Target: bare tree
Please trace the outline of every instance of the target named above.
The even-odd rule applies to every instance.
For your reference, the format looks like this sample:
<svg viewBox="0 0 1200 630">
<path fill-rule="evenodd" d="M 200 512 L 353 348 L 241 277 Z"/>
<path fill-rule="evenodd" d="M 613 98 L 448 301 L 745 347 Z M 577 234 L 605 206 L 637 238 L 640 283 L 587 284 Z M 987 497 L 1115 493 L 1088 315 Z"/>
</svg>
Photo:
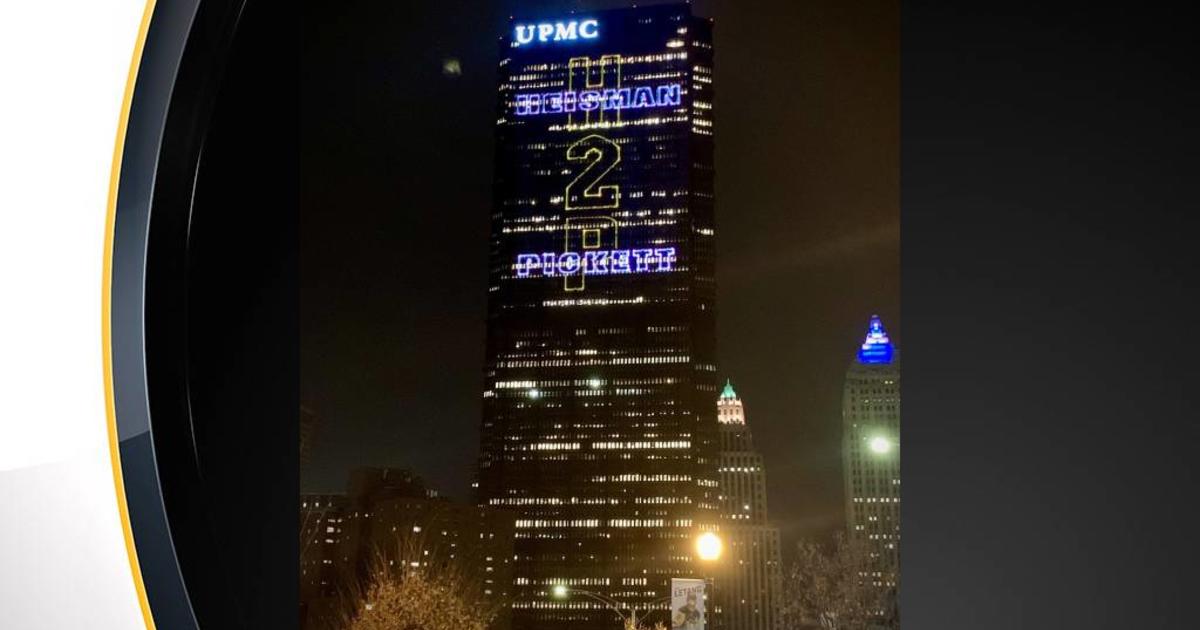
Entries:
<svg viewBox="0 0 1200 630">
<path fill-rule="evenodd" d="M 798 559 L 786 576 L 784 588 L 784 618 L 789 630 L 816 627 L 828 630 L 866 630 L 882 624 L 899 628 L 891 616 L 893 606 L 887 590 L 876 575 L 880 570 L 878 561 L 872 554 L 870 546 L 864 541 L 839 534 L 830 551 L 811 541 L 803 541 L 798 544 Z"/>
<path fill-rule="evenodd" d="M 379 552 L 364 586 L 350 596 L 344 627 L 348 630 L 485 630 L 497 616 L 503 603 L 486 597 L 480 576 L 471 574 L 462 558 L 420 535 L 413 534 L 398 538 L 395 553 Z"/>
</svg>

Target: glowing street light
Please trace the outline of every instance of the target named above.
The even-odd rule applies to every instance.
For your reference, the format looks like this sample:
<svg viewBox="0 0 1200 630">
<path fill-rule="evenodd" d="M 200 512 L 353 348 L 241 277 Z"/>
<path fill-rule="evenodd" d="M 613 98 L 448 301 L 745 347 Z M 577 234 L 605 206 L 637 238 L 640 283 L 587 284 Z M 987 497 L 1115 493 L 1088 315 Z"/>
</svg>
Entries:
<svg viewBox="0 0 1200 630">
<path fill-rule="evenodd" d="M 646 611 L 640 620 L 638 616 L 636 608 L 624 605 L 606 595 L 583 589 L 571 588 L 564 584 L 556 584 L 551 587 L 550 594 L 557 599 L 566 599 L 571 595 L 579 595 L 601 603 L 614 613 L 624 628 L 637 628 L 644 627 L 640 622 L 647 615 L 654 613 L 659 605 L 669 603 L 672 598 L 671 594 L 643 605 Z"/>
<path fill-rule="evenodd" d="M 636 614 L 634 610 L 630 609 L 629 614 L 629 620 L 627 620 L 621 604 L 612 598 L 602 594 L 582 589 L 573 589 L 564 584 L 554 584 L 551 589 L 551 595 L 556 599 L 565 600 L 569 595 L 574 594 L 580 595 L 599 602 L 612 611 L 623 625 L 630 621 L 634 621 L 633 627 L 637 627 L 636 620 Z"/>
<path fill-rule="evenodd" d="M 712 532 L 705 532 L 698 537 L 696 543 L 696 549 L 699 559 L 706 561 L 712 561 L 720 558 L 723 548 L 723 544 L 719 536 Z"/>
<path fill-rule="evenodd" d="M 887 438 L 882 436 L 875 436 L 868 441 L 868 446 L 872 452 L 879 455 L 883 455 L 889 453 L 892 449 L 893 446 L 891 441 Z"/>
</svg>

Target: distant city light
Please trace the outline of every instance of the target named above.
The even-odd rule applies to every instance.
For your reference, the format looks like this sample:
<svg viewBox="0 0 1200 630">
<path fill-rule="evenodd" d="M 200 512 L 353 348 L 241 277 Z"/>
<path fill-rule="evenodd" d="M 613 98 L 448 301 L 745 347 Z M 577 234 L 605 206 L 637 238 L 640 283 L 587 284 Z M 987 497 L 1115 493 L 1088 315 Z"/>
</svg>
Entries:
<svg viewBox="0 0 1200 630">
<path fill-rule="evenodd" d="M 723 545 L 721 540 L 714 532 L 705 532 L 698 537 L 696 544 L 697 554 L 701 560 L 709 561 L 718 559 L 722 553 Z"/>
<path fill-rule="evenodd" d="M 588 381 L 588 386 L 592 389 L 600 389 L 603 384 L 602 380 L 598 378 L 593 378 Z"/>
<path fill-rule="evenodd" d="M 553 596 L 557 598 L 565 598 L 568 593 L 568 587 L 562 584 L 557 584 L 553 586 L 552 591 Z"/>
<path fill-rule="evenodd" d="M 528 391 L 528 396 L 532 399 L 536 399 L 540 398 L 541 394 L 540 390 L 536 389 L 537 388 L 533 388 Z"/>
<path fill-rule="evenodd" d="M 892 450 L 892 443 L 888 438 L 881 436 L 877 436 L 870 439 L 868 445 L 871 451 L 877 454 L 886 454 Z"/>
</svg>

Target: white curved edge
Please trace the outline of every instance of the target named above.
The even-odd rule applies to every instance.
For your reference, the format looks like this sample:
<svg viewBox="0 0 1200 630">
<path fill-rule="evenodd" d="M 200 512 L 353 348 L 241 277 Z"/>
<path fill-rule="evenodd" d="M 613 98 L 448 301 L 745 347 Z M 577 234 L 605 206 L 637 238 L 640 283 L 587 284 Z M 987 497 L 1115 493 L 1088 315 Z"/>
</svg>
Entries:
<svg viewBox="0 0 1200 630">
<path fill-rule="evenodd" d="M 72 0 L 60 2 L 0 2 L 0 324 L 0 609 L 5 629 L 129 630 L 145 628 L 121 525 L 108 440 L 102 355 L 101 297 L 104 236 L 113 152 L 129 70 L 146 4 L 144 0 Z"/>
</svg>

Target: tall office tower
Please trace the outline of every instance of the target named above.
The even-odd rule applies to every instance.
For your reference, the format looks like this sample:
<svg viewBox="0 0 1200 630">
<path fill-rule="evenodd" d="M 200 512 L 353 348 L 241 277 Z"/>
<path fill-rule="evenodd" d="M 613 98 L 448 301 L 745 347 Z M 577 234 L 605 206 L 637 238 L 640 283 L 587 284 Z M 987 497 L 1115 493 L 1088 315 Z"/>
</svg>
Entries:
<svg viewBox="0 0 1200 630">
<path fill-rule="evenodd" d="M 511 31 L 501 37 L 484 401 L 477 489 L 481 504 L 518 511 L 514 570 L 513 627 L 522 630 L 613 628 L 613 611 L 585 591 L 645 610 L 652 603 L 663 620 L 671 577 L 703 577 L 707 568 L 694 554 L 697 534 L 717 524 L 717 424 L 711 400 L 716 396 L 714 251 L 712 22 L 692 16 L 690 6 L 680 3 L 511 22 Z M 575 589 L 567 597 L 555 598 L 555 584 Z"/>
<path fill-rule="evenodd" d="M 846 375 L 843 400 L 843 458 L 847 522 L 851 535 L 868 540 L 879 563 L 874 575 L 864 576 L 877 586 L 894 593 L 899 580 L 900 506 L 900 369 L 899 352 L 889 339 L 879 317 L 872 315 L 867 335 Z"/>
<path fill-rule="evenodd" d="M 768 523 L 765 471 L 762 455 L 755 450 L 742 403 L 728 380 L 717 402 L 721 449 L 719 459 L 722 524 L 721 528 L 727 545 L 727 556 L 722 563 L 724 570 L 719 576 L 715 594 L 724 628 L 728 630 L 776 630 L 781 627 L 782 570 L 779 530 Z"/>
</svg>

